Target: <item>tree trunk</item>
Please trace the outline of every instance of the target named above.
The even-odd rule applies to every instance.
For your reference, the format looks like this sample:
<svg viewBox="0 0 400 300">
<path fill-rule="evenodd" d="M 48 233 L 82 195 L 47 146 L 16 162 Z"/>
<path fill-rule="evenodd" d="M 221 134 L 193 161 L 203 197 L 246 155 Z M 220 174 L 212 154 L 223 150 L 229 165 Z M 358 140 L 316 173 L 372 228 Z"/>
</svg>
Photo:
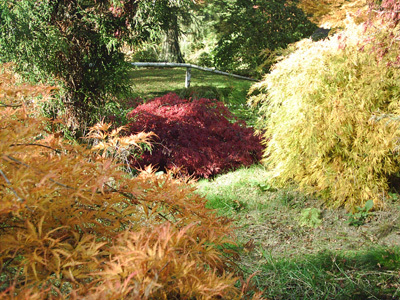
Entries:
<svg viewBox="0 0 400 300">
<path fill-rule="evenodd" d="M 167 62 L 171 62 L 184 63 L 183 55 L 182 54 L 180 48 L 179 41 L 179 37 L 180 33 L 178 21 L 176 16 L 171 21 L 169 25 L 170 25 L 168 29 L 165 31 L 164 50 L 164 60 Z"/>
</svg>

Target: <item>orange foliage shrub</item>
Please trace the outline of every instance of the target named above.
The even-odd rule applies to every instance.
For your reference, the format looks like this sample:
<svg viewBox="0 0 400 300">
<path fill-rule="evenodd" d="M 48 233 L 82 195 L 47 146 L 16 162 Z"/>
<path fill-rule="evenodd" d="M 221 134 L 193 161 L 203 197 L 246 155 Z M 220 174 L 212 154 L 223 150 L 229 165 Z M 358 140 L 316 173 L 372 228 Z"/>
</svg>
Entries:
<svg viewBox="0 0 400 300">
<path fill-rule="evenodd" d="M 13 299 L 219 299 L 238 299 L 243 297 L 244 291 L 233 286 L 237 281 L 230 257 L 236 254 L 223 247 L 227 243 L 233 243 L 230 221 L 216 215 L 205 207 L 205 200 L 196 194 L 191 186 L 168 175 L 157 176 L 151 172 L 142 172 L 139 176 L 130 178 L 114 160 L 116 155 L 103 155 L 115 136 L 109 135 L 106 143 L 92 151 L 81 146 L 69 144 L 46 132 L 44 120 L 33 114 L 32 103 L 23 103 L 38 92 L 48 94 L 50 87 L 15 86 L 12 74 L 2 73 L 0 79 L 0 293 L 0 298 Z M 149 136 L 133 137 L 125 145 L 131 146 L 135 144 L 148 142 Z M 96 129 L 108 129 L 105 124 Z"/>
</svg>

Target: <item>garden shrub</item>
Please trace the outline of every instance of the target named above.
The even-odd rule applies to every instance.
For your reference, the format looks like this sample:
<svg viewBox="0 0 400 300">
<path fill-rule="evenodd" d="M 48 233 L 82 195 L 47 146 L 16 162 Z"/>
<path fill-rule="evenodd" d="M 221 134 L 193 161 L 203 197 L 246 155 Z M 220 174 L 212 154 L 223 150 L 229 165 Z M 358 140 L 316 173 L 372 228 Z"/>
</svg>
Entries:
<svg viewBox="0 0 400 300">
<path fill-rule="evenodd" d="M 229 257 L 236 253 L 225 248 L 226 243 L 233 244 L 231 220 L 216 216 L 213 211 L 205 208 L 205 200 L 194 192 L 193 187 L 168 175 L 158 176 L 151 172 L 144 172 L 133 178 L 121 170 L 120 165 L 113 161 L 121 155 L 119 146 L 129 146 L 147 142 L 148 135 L 124 137 L 118 143 L 116 133 L 106 134 L 109 125 L 100 125 L 91 131 L 91 137 L 100 141 L 92 150 L 75 144 L 69 144 L 44 130 L 44 120 L 37 116 L 32 109 L 32 94 L 50 92 L 47 87 L 40 88 L 27 85 L 13 86 L 13 77 L 5 73 L 0 75 L 0 278 L 0 298 L 7 299 L 241 299 L 245 290 L 234 286 L 237 281 L 234 265 Z M 109 148 L 113 143 L 116 147 L 114 152 Z"/>
<path fill-rule="evenodd" d="M 252 88 L 262 92 L 251 98 L 252 103 L 261 103 L 261 116 L 259 126 L 265 129 L 264 139 L 270 139 L 264 153 L 265 161 L 273 170 L 275 184 L 282 185 L 293 179 L 304 190 L 317 193 L 325 198 L 327 204 L 336 207 L 343 206 L 352 211 L 358 206 L 362 207 L 371 198 L 374 202 L 374 208 L 382 207 L 389 187 L 388 178 L 399 171 L 400 163 L 398 152 L 399 143 L 400 69 L 391 66 L 392 61 L 396 61 L 398 50 L 397 42 L 392 43 L 385 56 L 377 56 L 376 52 L 387 32 L 380 33 L 349 23 L 347 30 L 325 41 L 315 42 L 306 40 L 298 44 L 298 50 L 276 64 L 273 71 L 265 76 L 264 80 Z"/>
<path fill-rule="evenodd" d="M 212 68 L 213 66 L 213 58 L 212 54 L 204 51 L 199 56 L 197 60 L 197 64 L 201 66 Z"/>
<path fill-rule="evenodd" d="M 258 161 L 261 157 L 262 148 L 259 137 L 254 136 L 252 128 L 246 127 L 244 121 L 237 121 L 222 102 L 203 98 L 190 100 L 182 99 L 174 93 L 170 93 L 141 105 L 129 113 L 128 117 L 132 119 L 130 130 L 134 133 L 142 131 L 146 132 L 153 131 L 158 137 L 157 142 L 153 143 L 154 149 L 150 152 L 146 152 L 142 155 L 142 159 L 131 161 L 135 166 L 140 167 L 151 164 L 156 166 L 161 170 L 170 169 L 176 167 L 181 167 L 183 172 L 196 176 L 209 177 L 227 170 L 236 168 L 242 165 L 250 165 Z"/>
</svg>

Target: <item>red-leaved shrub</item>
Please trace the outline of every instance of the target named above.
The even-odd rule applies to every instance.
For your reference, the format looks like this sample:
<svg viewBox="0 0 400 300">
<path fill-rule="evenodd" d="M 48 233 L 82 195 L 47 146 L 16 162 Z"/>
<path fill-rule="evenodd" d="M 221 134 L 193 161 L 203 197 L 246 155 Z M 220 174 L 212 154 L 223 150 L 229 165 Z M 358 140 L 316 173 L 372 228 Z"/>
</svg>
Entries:
<svg viewBox="0 0 400 300">
<path fill-rule="evenodd" d="M 128 119 L 132 119 L 129 128 L 132 133 L 153 131 L 159 138 L 153 145 L 153 150 L 143 154 L 140 160 L 132 160 L 132 164 L 136 167 L 143 167 L 150 164 L 157 166 L 160 170 L 164 170 L 179 167 L 186 173 L 198 177 L 209 177 L 230 169 L 236 168 L 242 165 L 250 165 L 260 160 L 262 149 L 259 137 L 255 136 L 252 128 L 248 128 L 244 122 L 236 120 L 223 103 L 216 100 L 204 99 L 189 100 L 181 98 L 173 92 L 138 106 L 128 114 Z"/>
</svg>

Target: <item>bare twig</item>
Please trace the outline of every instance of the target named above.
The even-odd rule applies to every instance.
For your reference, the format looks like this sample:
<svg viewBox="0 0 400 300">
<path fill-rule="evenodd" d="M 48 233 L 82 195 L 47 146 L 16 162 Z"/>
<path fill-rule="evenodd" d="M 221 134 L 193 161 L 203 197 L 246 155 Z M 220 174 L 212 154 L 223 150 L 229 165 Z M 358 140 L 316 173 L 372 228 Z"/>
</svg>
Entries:
<svg viewBox="0 0 400 300">
<path fill-rule="evenodd" d="M 399 13 L 400 11 L 398 10 L 392 10 L 394 11 L 390 10 L 378 10 L 374 9 L 371 11 L 378 13 Z"/>
<path fill-rule="evenodd" d="M 0 173 L 7 183 L 9 186 L 10 184 L 9 188 L 17 198 L 19 200 L 17 201 L 23 202 L 24 200 L 24 199 L 20 197 L 12 186 L 12 183 L 10 181 L 1 169 L 0 168 Z"/>
<path fill-rule="evenodd" d="M 20 107 L 23 105 L 19 104 L 13 104 L 9 105 L 11 104 L 6 104 L 0 103 L 0 107 L 10 107 L 14 108 L 15 107 Z"/>
<path fill-rule="evenodd" d="M 6 104 L 0 103 L 0 107 L 12 107 L 10 108 L 22 107 L 22 105 L 20 104 Z"/>
<path fill-rule="evenodd" d="M 110 185 L 106 183 L 105 185 L 113 192 L 120 193 L 118 194 L 122 195 L 127 198 L 134 201 L 136 205 L 138 202 L 138 201 L 132 194 L 120 191 L 116 189 Z"/>
<path fill-rule="evenodd" d="M 45 145 L 34 143 L 20 143 L 18 144 L 14 144 L 10 145 L 11 147 L 16 146 L 37 146 L 47 148 L 52 150 L 60 154 L 63 153 L 60 150 L 52 148 L 52 147 Z"/>
</svg>

